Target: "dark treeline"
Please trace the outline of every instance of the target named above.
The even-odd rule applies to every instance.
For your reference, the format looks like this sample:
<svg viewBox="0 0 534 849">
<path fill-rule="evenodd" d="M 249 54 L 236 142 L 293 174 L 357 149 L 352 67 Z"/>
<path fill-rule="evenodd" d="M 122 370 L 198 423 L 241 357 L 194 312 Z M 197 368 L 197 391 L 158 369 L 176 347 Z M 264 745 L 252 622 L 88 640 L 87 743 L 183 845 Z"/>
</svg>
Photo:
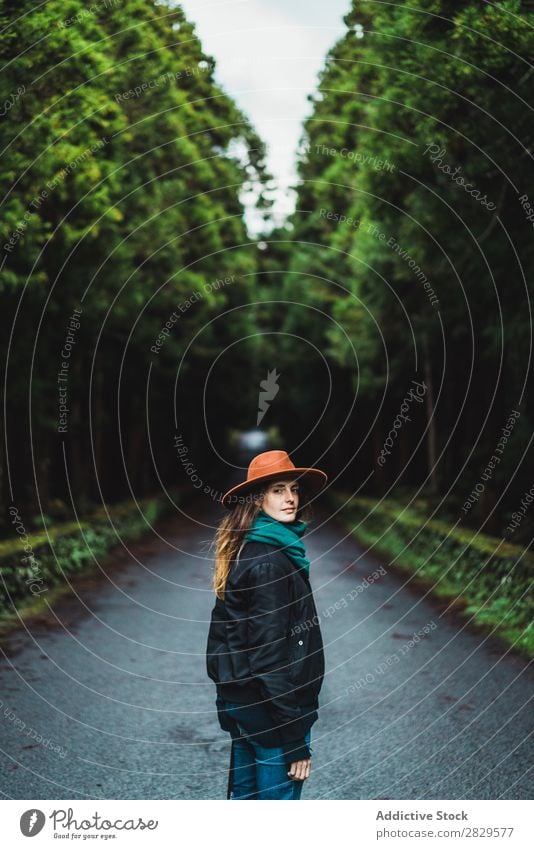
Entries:
<svg viewBox="0 0 534 849">
<path fill-rule="evenodd" d="M 532 162 L 533 17 L 518 0 L 495 2 L 352 3 L 344 37 L 330 50 L 305 126 L 299 158 L 296 212 L 284 227 L 266 233 L 258 243 L 246 233 L 244 206 L 247 193 L 268 216 L 270 186 L 263 145 L 246 118 L 214 80 L 214 67 L 180 8 L 152 0 L 103 0 L 90 6 L 78 0 L 52 0 L 39 6 L 24 0 L 0 4 L 2 198 L 1 317 L 7 417 L 0 462 L 3 531 L 11 533 L 6 508 L 14 502 L 23 516 L 71 517 L 99 502 L 140 496 L 185 479 L 189 462 L 209 489 L 218 457 L 225 461 L 228 429 L 255 427 L 260 381 L 276 368 L 278 389 L 261 427 L 278 426 L 285 447 L 302 463 L 328 468 L 333 485 L 379 495 L 419 491 L 446 516 L 501 534 L 533 483 L 531 441 L 534 425 L 531 358 L 534 189 Z M 533 523 L 528 513 L 512 540 L 529 541 Z"/>
<path fill-rule="evenodd" d="M 291 386 L 293 404 L 286 417 L 294 424 L 294 445 L 316 428 L 306 442 L 312 459 L 340 472 L 340 482 L 352 491 L 391 495 L 418 490 L 445 515 L 499 534 L 533 483 L 532 296 L 534 197 L 532 94 L 533 90 L 534 18 L 519 2 L 441 2 L 380 4 L 356 2 L 346 18 L 347 34 L 330 50 L 306 124 L 299 159 L 297 209 L 286 228 L 271 233 L 263 258 L 261 285 L 268 296 L 298 302 L 276 321 L 279 330 L 303 337 L 307 344 L 295 345 L 292 337 L 270 355 Z M 531 540 L 533 524 L 528 514 L 513 540 Z"/>
<path fill-rule="evenodd" d="M 235 405 L 234 370 L 247 364 L 247 354 L 241 350 L 219 360 L 206 401 L 211 433 L 203 427 L 203 390 L 215 357 L 250 326 L 240 309 L 224 315 L 252 297 L 257 249 L 247 236 L 243 215 L 243 198 L 253 191 L 261 208 L 266 180 L 263 145 L 231 99 L 214 83 L 214 60 L 206 55 L 181 9 L 149 0 L 110 0 L 90 5 L 78 0 L 54 0 L 40 5 L 24 1 L 0 3 L 0 51 L 3 73 L 0 145 L 2 160 L 2 257 L 1 310 L 3 359 L 7 364 L 7 418 L 1 458 L 2 518 L 6 523 L 6 507 L 13 501 L 28 521 L 42 512 L 54 518 L 72 517 L 71 503 L 82 513 L 95 503 L 139 496 L 178 479 L 188 455 L 197 466 L 212 442 L 216 447 Z M 177 452 L 176 435 L 182 439 L 181 456 Z"/>
</svg>

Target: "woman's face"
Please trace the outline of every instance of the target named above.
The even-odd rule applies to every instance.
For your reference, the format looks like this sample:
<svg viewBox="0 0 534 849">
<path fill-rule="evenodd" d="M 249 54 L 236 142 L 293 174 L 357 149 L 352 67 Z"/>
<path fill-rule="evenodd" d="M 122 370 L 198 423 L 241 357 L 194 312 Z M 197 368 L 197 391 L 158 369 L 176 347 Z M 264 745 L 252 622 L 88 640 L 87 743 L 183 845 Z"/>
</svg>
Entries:
<svg viewBox="0 0 534 849">
<path fill-rule="evenodd" d="M 296 520 L 296 513 L 299 503 L 299 487 L 298 480 L 282 480 L 269 484 L 265 492 L 261 506 L 265 513 L 277 520 L 283 522 L 290 522 Z"/>
</svg>

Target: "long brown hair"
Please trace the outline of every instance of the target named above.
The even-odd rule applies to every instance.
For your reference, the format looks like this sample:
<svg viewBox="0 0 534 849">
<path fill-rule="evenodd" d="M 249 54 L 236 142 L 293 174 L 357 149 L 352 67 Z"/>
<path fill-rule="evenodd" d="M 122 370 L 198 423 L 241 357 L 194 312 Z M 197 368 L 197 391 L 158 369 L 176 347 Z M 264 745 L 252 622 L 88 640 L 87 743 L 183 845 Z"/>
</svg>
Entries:
<svg viewBox="0 0 534 849">
<path fill-rule="evenodd" d="M 216 595 L 219 599 L 224 600 L 224 594 L 229 573 L 234 562 L 244 542 L 245 533 L 250 528 L 261 509 L 263 498 L 266 490 L 265 486 L 251 490 L 246 495 L 236 499 L 236 504 L 221 521 L 218 526 L 214 539 L 215 555 L 215 565 L 213 577 L 213 587 Z M 311 506 L 308 502 L 308 497 L 303 486 L 299 483 L 299 506 L 296 512 L 296 520 L 310 521 L 313 517 Z"/>
</svg>

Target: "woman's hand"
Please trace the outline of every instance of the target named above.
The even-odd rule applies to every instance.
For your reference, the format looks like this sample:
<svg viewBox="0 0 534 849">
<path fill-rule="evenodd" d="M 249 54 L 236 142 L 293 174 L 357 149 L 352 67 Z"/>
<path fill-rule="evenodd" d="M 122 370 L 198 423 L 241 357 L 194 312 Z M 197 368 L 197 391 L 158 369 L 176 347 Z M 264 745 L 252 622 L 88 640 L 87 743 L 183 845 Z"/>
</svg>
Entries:
<svg viewBox="0 0 534 849">
<path fill-rule="evenodd" d="M 311 769 L 311 758 L 306 759 L 293 762 L 288 772 L 289 777 L 294 780 L 304 780 L 309 777 Z"/>
</svg>

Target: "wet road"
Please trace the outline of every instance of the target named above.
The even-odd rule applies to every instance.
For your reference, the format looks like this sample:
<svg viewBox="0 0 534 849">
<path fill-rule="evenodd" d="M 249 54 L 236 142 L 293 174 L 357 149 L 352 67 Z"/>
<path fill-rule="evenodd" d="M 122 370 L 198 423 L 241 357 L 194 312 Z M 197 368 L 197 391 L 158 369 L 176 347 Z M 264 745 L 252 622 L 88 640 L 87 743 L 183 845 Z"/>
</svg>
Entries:
<svg viewBox="0 0 534 849">
<path fill-rule="evenodd" d="M 230 737 L 220 730 L 214 708 L 215 687 L 205 674 L 205 644 L 212 605 L 210 540 L 221 509 L 208 499 L 188 505 L 194 519 L 178 515 L 158 527 L 162 540 L 153 534 L 106 562 L 104 576 L 77 581 L 75 595 L 54 605 L 51 613 L 4 640 L 0 669 L 1 792 L 5 799 L 225 799 Z M 320 718 L 312 730 L 313 768 L 302 799 L 531 799 L 532 672 L 527 662 L 484 634 L 470 631 L 461 618 L 403 585 L 405 580 L 346 538 L 341 526 L 318 511 L 305 539 L 325 646 L 326 674 L 320 698 Z"/>
</svg>

